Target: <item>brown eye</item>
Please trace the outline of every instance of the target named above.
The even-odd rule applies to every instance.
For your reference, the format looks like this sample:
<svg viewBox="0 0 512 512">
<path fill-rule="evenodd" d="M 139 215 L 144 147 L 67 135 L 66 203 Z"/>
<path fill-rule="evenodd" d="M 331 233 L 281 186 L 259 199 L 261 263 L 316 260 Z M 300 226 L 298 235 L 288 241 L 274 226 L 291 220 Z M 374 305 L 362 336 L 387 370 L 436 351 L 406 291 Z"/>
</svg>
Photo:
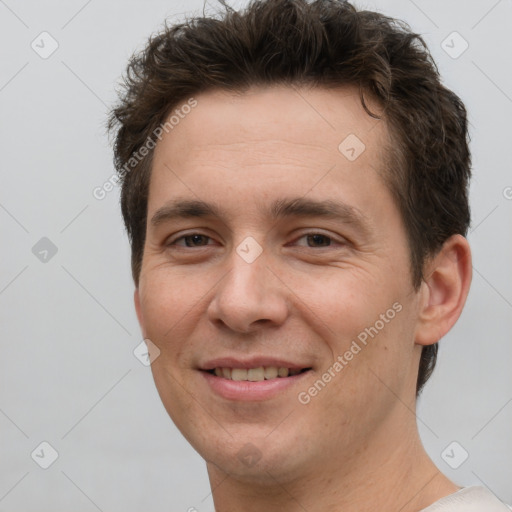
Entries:
<svg viewBox="0 0 512 512">
<path fill-rule="evenodd" d="M 296 238 L 292 244 L 301 248 L 324 249 L 339 249 L 347 246 L 348 244 L 347 240 L 343 238 L 332 236 L 329 234 L 318 231 L 314 232 L 304 233 L 298 238 Z"/>
<path fill-rule="evenodd" d="M 209 237 L 208 237 L 204 235 L 196 234 L 194 235 L 189 235 L 185 237 L 184 238 L 186 245 L 189 247 L 203 246 L 208 244 Z"/>
<path fill-rule="evenodd" d="M 208 242 L 211 238 L 202 234 L 192 234 L 190 235 L 183 236 L 173 241 L 168 245 L 176 245 L 188 247 L 199 247 L 208 245 Z M 181 243 L 177 243 L 184 241 L 186 244 Z"/>
<path fill-rule="evenodd" d="M 308 246 L 313 247 L 325 247 L 331 245 L 331 238 L 325 235 L 321 234 L 309 234 L 311 235 L 306 235 L 308 243 Z"/>
</svg>

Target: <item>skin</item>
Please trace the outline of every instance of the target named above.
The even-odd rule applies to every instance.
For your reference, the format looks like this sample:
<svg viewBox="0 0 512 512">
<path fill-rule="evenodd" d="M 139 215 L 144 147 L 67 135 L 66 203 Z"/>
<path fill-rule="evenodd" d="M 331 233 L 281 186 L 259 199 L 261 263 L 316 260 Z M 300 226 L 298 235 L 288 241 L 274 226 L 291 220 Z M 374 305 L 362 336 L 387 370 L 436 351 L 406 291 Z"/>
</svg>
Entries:
<svg viewBox="0 0 512 512">
<path fill-rule="evenodd" d="M 147 233 L 139 283 L 135 293 L 135 304 L 142 331 L 161 351 L 151 366 L 155 382 L 166 411 L 186 438 L 206 461 L 216 511 L 358 511 L 383 510 L 418 511 L 458 489 L 438 470 L 423 449 L 417 430 L 415 389 L 421 346 L 437 342 L 453 325 L 461 313 L 471 282 L 471 258 L 468 242 L 460 234 L 449 238 L 439 253 L 425 264 L 425 280 L 417 292 L 412 287 L 407 239 L 400 214 L 381 176 L 383 152 L 389 138 L 386 123 L 369 117 L 362 108 L 356 88 L 346 87 L 336 90 L 281 87 L 255 88 L 241 94 L 213 90 L 196 96 L 198 104 L 155 148 L 149 195 Z M 270 399 L 257 401 L 228 400 L 212 392 L 198 367 L 208 359 L 229 355 L 282 357 L 312 368 L 299 382 Z M 341 201 L 357 209 L 367 219 L 367 233 L 342 219 L 328 219 L 318 216 L 272 218 L 267 209 L 274 200 L 293 198 Z M 298 401 L 298 393 L 311 387 L 364 330 L 375 322 L 397 302 L 403 307 L 306 406 Z M 155 225 L 150 221 L 158 210 L 177 198 L 218 203 L 222 217 L 172 218 Z M 351 133 L 365 143 L 365 150 L 352 162 L 337 147 Z M 235 251 L 248 235 L 262 247 L 262 253 L 250 264 Z M 241 455 L 249 444 L 256 457 L 250 465 Z"/>
</svg>

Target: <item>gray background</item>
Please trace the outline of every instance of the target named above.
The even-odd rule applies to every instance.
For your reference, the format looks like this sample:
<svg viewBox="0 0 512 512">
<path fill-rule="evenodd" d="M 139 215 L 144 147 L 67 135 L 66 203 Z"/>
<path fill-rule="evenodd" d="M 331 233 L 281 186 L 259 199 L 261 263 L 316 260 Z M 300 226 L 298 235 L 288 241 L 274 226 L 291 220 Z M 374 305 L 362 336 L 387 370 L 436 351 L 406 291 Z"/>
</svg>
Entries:
<svg viewBox="0 0 512 512">
<path fill-rule="evenodd" d="M 165 17 L 178 20 L 183 12 L 200 12 L 201 1 L 70 0 L 66 1 L 0 0 L 0 130 L 2 186 L 0 190 L 1 255 L 0 292 L 1 357 L 0 362 L 0 511 L 184 511 L 194 506 L 199 512 L 213 510 L 204 462 L 186 443 L 168 417 L 160 401 L 149 370 L 132 354 L 141 338 L 133 307 L 128 245 L 119 213 L 117 188 L 100 201 L 91 192 L 112 176 L 111 151 L 104 127 L 107 109 L 115 99 L 115 86 L 132 51 L 141 48 L 147 36 L 160 27 Z M 474 278 L 468 302 L 459 322 L 442 342 L 438 368 L 420 400 L 418 415 L 421 437 L 437 466 L 460 485 L 486 485 L 504 501 L 512 502 L 512 371 L 512 313 L 512 188 L 511 157 L 512 73 L 510 68 L 512 15 L 512 1 L 381 0 L 356 4 L 404 19 L 427 40 L 446 84 L 463 98 L 470 115 L 474 172 L 471 196 L 473 223 L 469 237 L 474 256 Z M 34 39 L 40 52 L 50 50 L 52 41 L 39 33 L 48 31 L 60 47 L 45 60 L 30 47 Z M 51 450 L 38 445 L 46 440 L 60 455 L 47 470 L 37 465 L 50 462 Z M 465 42 L 453 33 L 457 31 L 470 47 L 456 58 Z M 48 249 L 46 237 L 58 248 L 54 256 Z M 470 454 L 457 470 L 449 468 L 464 459 L 464 450 Z"/>
</svg>

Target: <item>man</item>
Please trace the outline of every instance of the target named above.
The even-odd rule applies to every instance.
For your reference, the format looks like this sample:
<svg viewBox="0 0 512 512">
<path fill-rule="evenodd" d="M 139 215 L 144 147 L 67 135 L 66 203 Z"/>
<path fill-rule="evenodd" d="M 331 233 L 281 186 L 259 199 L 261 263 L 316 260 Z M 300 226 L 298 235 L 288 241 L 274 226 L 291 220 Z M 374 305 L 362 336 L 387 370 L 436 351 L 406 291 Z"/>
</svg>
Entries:
<svg viewBox="0 0 512 512">
<path fill-rule="evenodd" d="M 416 397 L 434 369 L 438 342 L 460 317 L 471 282 L 471 252 L 465 236 L 470 220 L 467 191 L 470 172 L 466 111 L 458 96 L 441 85 L 435 66 L 420 37 L 409 32 L 406 26 L 377 13 L 360 11 L 342 1 L 269 0 L 252 2 L 243 12 L 228 10 L 219 18 L 196 18 L 154 36 L 143 53 L 130 61 L 122 101 L 112 113 L 111 128 L 116 130 L 115 162 L 122 181 L 122 211 L 131 242 L 136 312 L 150 351 L 154 379 L 165 408 L 184 436 L 206 461 L 216 510 L 273 511 L 500 511 L 508 508 L 483 487 L 459 488 L 437 469 L 420 443 L 415 416 Z"/>
</svg>

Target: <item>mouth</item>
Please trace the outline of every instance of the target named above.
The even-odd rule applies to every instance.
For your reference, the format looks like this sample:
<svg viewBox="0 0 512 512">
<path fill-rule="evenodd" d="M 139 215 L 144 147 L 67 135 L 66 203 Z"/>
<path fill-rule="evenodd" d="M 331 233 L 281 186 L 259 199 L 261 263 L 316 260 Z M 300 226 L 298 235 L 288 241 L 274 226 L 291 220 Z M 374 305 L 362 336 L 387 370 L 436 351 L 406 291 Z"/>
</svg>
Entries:
<svg viewBox="0 0 512 512">
<path fill-rule="evenodd" d="M 263 382 L 261 381 L 290 377 L 304 373 L 312 369 L 311 367 L 303 368 L 293 368 L 273 366 L 262 366 L 251 368 L 242 368 L 222 367 L 218 366 L 209 370 L 204 370 L 214 376 L 233 381 Z"/>
<path fill-rule="evenodd" d="M 312 366 L 275 358 L 263 356 L 254 356 L 249 359 L 243 359 L 232 357 L 217 358 L 200 365 L 198 369 L 202 375 L 205 383 L 214 394 L 226 400 L 239 402 L 264 401 L 279 397 L 289 390 L 297 388 L 314 370 Z"/>
</svg>

